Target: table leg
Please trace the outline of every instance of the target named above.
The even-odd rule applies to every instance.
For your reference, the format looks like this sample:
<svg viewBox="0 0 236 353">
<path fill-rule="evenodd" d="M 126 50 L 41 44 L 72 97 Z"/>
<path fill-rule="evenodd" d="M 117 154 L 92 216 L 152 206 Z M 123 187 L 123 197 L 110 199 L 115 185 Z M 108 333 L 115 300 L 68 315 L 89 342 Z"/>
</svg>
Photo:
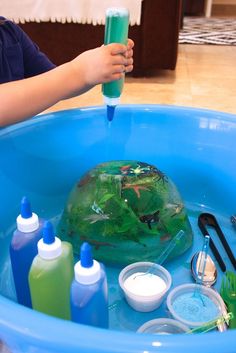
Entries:
<svg viewBox="0 0 236 353">
<path fill-rule="evenodd" d="M 205 16 L 207 17 L 211 17 L 212 5 L 213 0 L 206 0 L 205 9 Z"/>
</svg>

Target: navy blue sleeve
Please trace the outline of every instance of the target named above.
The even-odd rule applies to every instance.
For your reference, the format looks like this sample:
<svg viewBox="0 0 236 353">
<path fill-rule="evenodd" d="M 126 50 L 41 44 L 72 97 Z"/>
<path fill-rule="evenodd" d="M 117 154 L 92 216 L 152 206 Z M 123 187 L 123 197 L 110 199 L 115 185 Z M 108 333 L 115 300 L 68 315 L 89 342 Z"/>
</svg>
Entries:
<svg viewBox="0 0 236 353">
<path fill-rule="evenodd" d="M 38 47 L 28 36 L 21 28 L 18 28 L 19 38 L 23 52 L 23 57 L 25 73 L 25 77 L 30 77 L 47 71 L 55 67 L 55 65 L 49 60 L 45 54 L 40 51 Z"/>
<path fill-rule="evenodd" d="M 2 17 L 0 17 L 1 22 L 0 27 L 0 83 L 12 81 L 34 76 L 52 69 L 56 66 L 49 60 L 45 54 L 40 51 L 38 47 L 19 26 L 10 21 L 6 20 Z"/>
</svg>

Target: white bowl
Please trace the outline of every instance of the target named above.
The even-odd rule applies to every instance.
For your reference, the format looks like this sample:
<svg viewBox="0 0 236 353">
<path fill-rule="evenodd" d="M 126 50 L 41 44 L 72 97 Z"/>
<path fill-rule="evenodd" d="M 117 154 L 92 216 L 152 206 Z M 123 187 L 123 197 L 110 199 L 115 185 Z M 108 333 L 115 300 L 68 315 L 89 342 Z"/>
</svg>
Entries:
<svg viewBox="0 0 236 353">
<path fill-rule="evenodd" d="M 227 313 L 224 302 L 219 293 L 212 289 L 202 285 L 194 284 L 184 284 L 174 288 L 168 295 L 167 300 L 167 306 L 173 318 L 183 323 L 192 328 L 202 326 L 207 322 L 212 321 L 223 315 Z M 178 299 L 179 303 L 178 310 L 176 306 L 177 302 L 176 301 Z M 211 307 L 212 311 L 207 310 Z M 182 313 L 180 308 L 183 308 Z M 190 321 L 190 317 L 193 318 Z"/>
<path fill-rule="evenodd" d="M 131 307 L 137 311 L 145 312 L 149 312 L 154 310 L 158 308 L 161 304 L 165 296 L 171 285 L 172 281 L 171 275 L 164 267 L 154 263 L 150 262 L 137 262 L 127 266 L 120 272 L 119 277 L 119 284 L 123 292 L 128 303 Z M 139 276 L 138 273 L 144 273 L 150 269 L 152 266 L 152 273 Z M 127 281 L 129 278 L 129 284 Z"/>
<path fill-rule="evenodd" d="M 149 321 L 145 323 L 142 326 L 141 325 L 137 331 L 139 333 L 163 334 L 176 334 L 185 333 L 189 331 L 189 327 L 180 322 L 179 321 L 167 318 L 157 318 L 159 319 L 154 319 Z"/>
</svg>

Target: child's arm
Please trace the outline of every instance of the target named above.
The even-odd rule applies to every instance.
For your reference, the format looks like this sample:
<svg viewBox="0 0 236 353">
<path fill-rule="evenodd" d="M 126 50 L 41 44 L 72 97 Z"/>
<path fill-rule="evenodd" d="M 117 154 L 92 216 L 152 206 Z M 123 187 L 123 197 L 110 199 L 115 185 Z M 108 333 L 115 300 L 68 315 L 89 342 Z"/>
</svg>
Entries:
<svg viewBox="0 0 236 353">
<path fill-rule="evenodd" d="M 7 83 L 0 85 L 0 127 L 7 125 L 26 119 L 35 115 L 61 100 L 82 94 L 97 84 L 103 83 L 120 79 L 125 72 L 130 72 L 133 67 L 133 41 L 129 40 L 127 46 L 120 44 L 111 44 L 87 51 L 83 53 L 73 60 L 54 69 L 40 75 L 26 79 Z"/>
</svg>

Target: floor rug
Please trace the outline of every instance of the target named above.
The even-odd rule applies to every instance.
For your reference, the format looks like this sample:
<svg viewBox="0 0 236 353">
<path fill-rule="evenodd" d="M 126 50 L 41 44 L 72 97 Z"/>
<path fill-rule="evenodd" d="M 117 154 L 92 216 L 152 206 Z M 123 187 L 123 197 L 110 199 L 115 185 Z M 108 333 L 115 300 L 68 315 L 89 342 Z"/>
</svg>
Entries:
<svg viewBox="0 0 236 353">
<path fill-rule="evenodd" d="M 231 46 L 236 45 L 236 19 L 228 18 L 217 18 L 195 17 L 184 17 L 183 27 L 180 31 L 179 38 L 179 43 L 184 44 L 202 44 L 223 45 L 227 45 Z"/>
</svg>

